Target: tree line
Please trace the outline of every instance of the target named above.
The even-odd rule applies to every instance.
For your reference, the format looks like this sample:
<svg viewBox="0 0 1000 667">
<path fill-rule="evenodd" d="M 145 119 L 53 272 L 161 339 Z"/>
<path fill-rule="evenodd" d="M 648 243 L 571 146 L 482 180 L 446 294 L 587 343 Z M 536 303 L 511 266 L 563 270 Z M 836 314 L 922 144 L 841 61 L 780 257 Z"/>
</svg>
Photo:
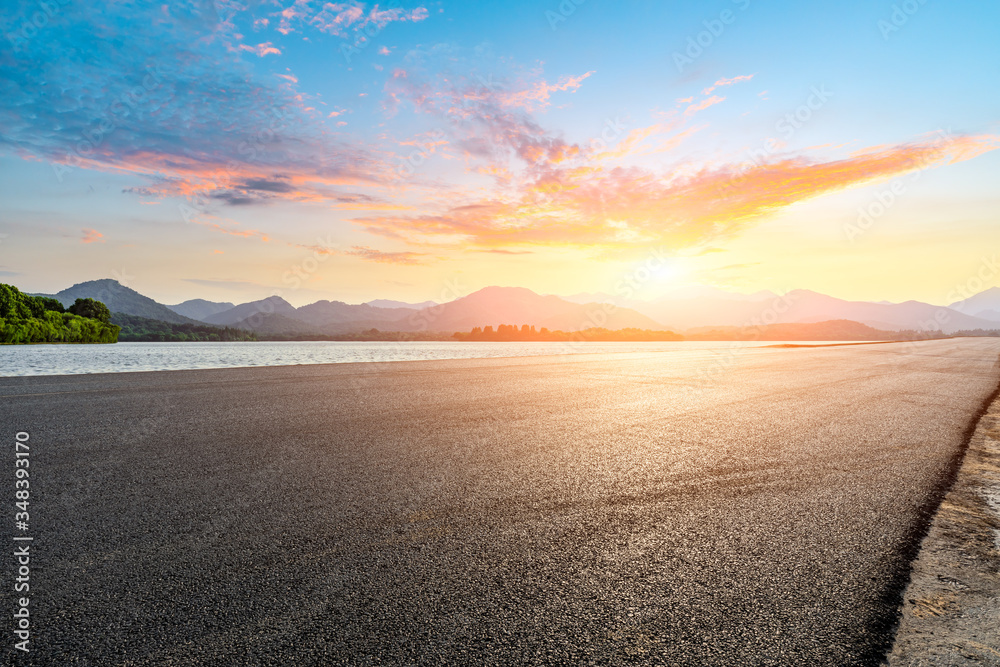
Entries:
<svg viewBox="0 0 1000 667">
<path fill-rule="evenodd" d="M 52 343 L 113 343 L 117 341 L 120 328 L 111 322 L 111 313 L 104 303 L 89 298 L 77 300 L 66 309 L 58 300 L 48 297 L 36 297 L 25 294 L 12 285 L 0 284 L 0 344 Z"/>
<path fill-rule="evenodd" d="M 544 327 L 537 329 L 526 324 L 521 326 L 502 324 L 495 329 L 491 326 L 475 327 L 469 332 L 455 332 L 453 338 L 460 341 L 483 341 L 500 342 L 504 341 L 575 342 L 655 342 L 684 340 L 683 336 L 670 331 L 658 331 L 629 328 L 614 330 L 603 328 L 589 328 L 581 331 L 567 332 L 559 330 L 551 331 Z"/>
<path fill-rule="evenodd" d="M 187 323 L 179 324 L 116 312 L 112 316 L 112 321 L 122 328 L 118 339 L 123 342 L 219 342 L 242 341 L 258 341 L 258 335 L 254 332 L 236 328 Z"/>
</svg>

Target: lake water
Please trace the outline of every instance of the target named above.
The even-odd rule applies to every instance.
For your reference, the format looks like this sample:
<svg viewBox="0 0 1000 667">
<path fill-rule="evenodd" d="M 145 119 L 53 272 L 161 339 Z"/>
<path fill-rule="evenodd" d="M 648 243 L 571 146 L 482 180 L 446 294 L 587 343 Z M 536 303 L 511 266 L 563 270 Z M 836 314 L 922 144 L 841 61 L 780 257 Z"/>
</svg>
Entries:
<svg viewBox="0 0 1000 667">
<path fill-rule="evenodd" d="M 510 357 L 566 354 L 703 351 L 707 357 L 726 354 L 737 348 L 774 344 L 763 342 L 647 342 L 643 343 L 491 342 L 345 342 L 310 341 L 306 342 L 216 342 L 84 344 L 20 345 L 0 345 L 0 376 L 22 376 L 194 369 L 312 364 Z"/>
</svg>

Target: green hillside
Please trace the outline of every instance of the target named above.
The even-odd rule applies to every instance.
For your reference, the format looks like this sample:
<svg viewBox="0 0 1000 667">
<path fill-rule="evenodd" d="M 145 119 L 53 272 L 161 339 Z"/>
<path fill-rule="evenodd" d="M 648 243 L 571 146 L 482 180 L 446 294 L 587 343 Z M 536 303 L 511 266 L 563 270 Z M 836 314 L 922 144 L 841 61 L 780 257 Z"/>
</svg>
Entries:
<svg viewBox="0 0 1000 667">
<path fill-rule="evenodd" d="M 114 313 L 121 313 L 178 324 L 190 324 L 199 325 L 203 323 L 178 314 L 161 304 L 111 279 L 102 279 L 77 284 L 54 295 L 65 307 L 79 298 L 91 298 L 102 302 Z"/>
<path fill-rule="evenodd" d="M 13 285 L 0 284 L 0 344 L 50 343 L 113 343 L 117 341 L 120 328 L 110 322 L 110 311 L 103 303 L 87 298 L 78 299 L 66 310 L 58 300 L 46 297 L 35 297 L 22 293 Z"/>
<path fill-rule="evenodd" d="M 111 321 L 122 328 L 118 339 L 123 342 L 172 342 L 195 341 L 257 341 L 257 333 L 230 327 L 217 327 L 205 324 L 177 324 L 115 312 L 111 317 Z"/>
</svg>

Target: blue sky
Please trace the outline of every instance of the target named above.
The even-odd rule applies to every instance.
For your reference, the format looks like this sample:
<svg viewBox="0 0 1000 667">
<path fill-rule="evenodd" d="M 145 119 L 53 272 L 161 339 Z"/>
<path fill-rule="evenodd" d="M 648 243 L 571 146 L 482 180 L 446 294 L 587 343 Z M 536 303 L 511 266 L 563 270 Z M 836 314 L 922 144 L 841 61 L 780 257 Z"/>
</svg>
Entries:
<svg viewBox="0 0 1000 667">
<path fill-rule="evenodd" d="M 654 249 L 676 258 L 648 293 L 700 282 L 743 291 L 804 287 L 848 298 L 940 301 L 977 269 L 996 234 L 1000 50 L 992 33 L 1000 8 L 972 2 L 849 2 L 826 4 L 740 2 L 581 2 L 433 3 L 213 2 L 77 4 L 50 0 L 6 4 L 0 22 L 0 170 L 0 277 L 31 291 L 54 291 L 83 280 L 113 276 L 164 302 L 198 298 L 242 301 L 278 293 L 296 304 L 327 297 L 355 302 L 380 297 L 421 300 L 495 284 L 521 285 L 543 292 L 607 291 Z M 895 183 L 898 193 L 867 229 L 857 230 L 858 216 Z"/>
</svg>

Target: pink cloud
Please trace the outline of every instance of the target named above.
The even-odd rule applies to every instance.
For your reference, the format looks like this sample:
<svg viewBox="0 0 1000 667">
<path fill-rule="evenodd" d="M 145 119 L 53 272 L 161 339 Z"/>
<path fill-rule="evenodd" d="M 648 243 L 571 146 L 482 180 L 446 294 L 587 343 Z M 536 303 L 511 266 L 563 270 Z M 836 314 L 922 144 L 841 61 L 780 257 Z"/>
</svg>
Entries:
<svg viewBox="0 0 1000 667">
<path fill-rule="evenodd" d="M 328 34 L 344 37 L 364 30 L 367 38 L 371 37 L 370 33 L 381 29 L 393 22 L 418 22 L 427 18 L 429 14 L 426 8 L 420 7 L 411 10 L 395 7 L 381 9 L 377 3 L 367 10 L 365 3 L 354 0 L 336 3 L 322 2 L 318 0 L 296 0 L 293 4 L 276 14 L 281 17 L 278 30 L 287 35 L 295 30 L 293 24 L 304 23 Z"/>
<path fill-rule="evenodd" d="M 351 256 L 374 262 L 408 265 L 416 265 L 425 263 L 426 254 L 422 253 L 406 251 L 396 252 L 389 252 L 371 248 L 367 246 L 354 246 L 348 250 L 315 245 L 291 244 L 297 247 L 310 250 L 320 255 L 336 255 Z"/>
<path fill-rule="evenodd" d="M 82 231 L 81 243 L 88 244 L 97 242 L 104 243 L 103 234 L 93 229 L 84 228 Z"/>
<path fill-rule="evenodd" d="M 345 251 L 344 254 L 357 257 L 369 261 L 384 263 L 411 265 L 420 264 L 424 262 L 425 254 L 413 252 L 385 252 L 365 246 L 354 246 L 351 250 Z"/>
<path fill-rule="evenodd" d="M 722 77 L 711 86 L 703 90 L 702 94 L 706 96 L 710 95 L 714 90 L 720 87 L 732 85 L 740 82 L 752 80 L 755 75 L 751 74 L 752 75 L 742 75 L 727 79 Z"/>
<path fill-rule="evenodd" d="M 498 165 L 512 154 L 531 166 L 557 164 L 581 155 L 582 149 L 543 129 L 529 114 L 529 110 L 546 106 L 550 95 L 557 91 L 574 92 L 591 73 L 573 77 L 564 77 L 554 85 L 542 80 L 505 87 L 491 80 L 477 79 L 444 80 L 439 87 L 421 79 L 405 70 L 396 69 L 385 87 L 385 109 L 391 116 L 401 105 L 411 104 L 417 112 L 439 116 L 448 123 L 455 137 L 451 143 L 469 159 L 482 159 Z"/>
<path fill-rule="evenodd" d="M 502 106 L 522 108 L 529 111 L 549 106 L 549 97 L 555 92 L 576 92 L 581 86 L 583 81 L 595 73 L 594 71 L 589 71 L 576 77 L 570 76 L 562 77 L 557 83 L 550 84 L 543 80 L 535 82 L 526 88 L 507 92 L 496 92 L 496 99 Z"/>
<path fill-rule="evenodd" d="M 242 44 L 238 47 L 242 50 L 254 53 L 260 57 L 263 57 L 270 54 L 280 55 L 281 51 L 270 42 L 265 42 L 255 46 L 251 46 Z"/>
<path fill-rule="evenodd" d="M 766 216 L 801 201 L 855 186 L 881 181 L 921 169 L 960 162 L 1000 147 L 1000 137 L 984 136 L 919 141 L 902 145 L 872 147 L 845 158 L 821 161 L 793 157 L 759 165 L 725 165 L 713 168 L 688 167 L 686 176 L 659 173 L 636 167 L 547 169 L 514 194 L 494 196 L 446 208 L 443 212 L 411 216 L 384 216 L 357 218 L 351 222 L 374 234 L 411 244 L 439 243 L 446 238 L 465 247 L 515 249 L 543 245 L 574 245 L 578 247 L 636 249 L 662 243 L 671 247 L 696 247 L 735 236 Z"/>
<path fill-rule="evenodd" d="M 725 97 L 713 96 L 696 104 L 692 104 L 686 108 L 684 113 L 689 116 L 722 102 L 726 99 Z"/>
</svg>

